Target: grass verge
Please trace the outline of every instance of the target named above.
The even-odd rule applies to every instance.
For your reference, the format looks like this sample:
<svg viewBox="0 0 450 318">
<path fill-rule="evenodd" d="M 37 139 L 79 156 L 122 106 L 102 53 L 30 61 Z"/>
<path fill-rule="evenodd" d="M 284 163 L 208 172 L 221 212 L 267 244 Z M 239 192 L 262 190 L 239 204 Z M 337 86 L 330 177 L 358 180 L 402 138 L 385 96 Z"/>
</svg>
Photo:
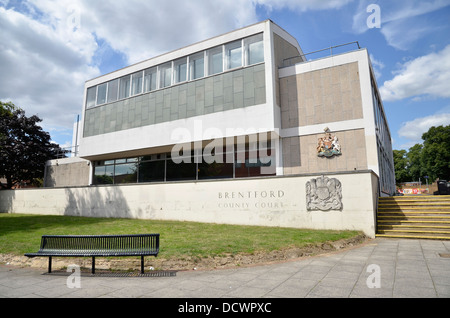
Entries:
<svg viewBox="0 0 450 318">
<path fill-rule="evenodd" d="M 311 230 L 273 227 L 245 226 L 173 221 L 77 217 L 73 216 L 52 216 L 0 213 L 0 254 L 7 254 L 22 255 L 28 252 L 36 252 L 39 248 L 41 235 L 87 235 L 160 233 L 160 252 L 159 257 L 172 258 L 196 257 L 200 258 L 221 256 L 228 254 L 251 253 L 259 251 L 271 251 L 294 247 L 303 247 L 308 244 L 347 239 L 357 236 L 362 233 L 354 231 Z"/>
</svg>

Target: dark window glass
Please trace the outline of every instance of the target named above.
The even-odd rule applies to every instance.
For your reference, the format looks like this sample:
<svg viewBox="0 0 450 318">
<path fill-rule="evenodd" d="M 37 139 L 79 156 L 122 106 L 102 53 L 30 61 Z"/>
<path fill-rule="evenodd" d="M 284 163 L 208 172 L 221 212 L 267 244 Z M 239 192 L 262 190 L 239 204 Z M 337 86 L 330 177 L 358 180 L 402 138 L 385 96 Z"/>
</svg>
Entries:
<svg viewBox="0 0 450 318">
<path fill-rule="evenodd" d="M 227 162 L 226 159 L 227 159 L 225 154 L 220 155 L 223 156 L 221 162 L 217 162 L 207 163 L 204 161 L 198 164 L 198 180 L 205 179 L 233 178 L 233 162 Z"/>
<path fill-rule="evenodd" d="M 197 164 L 192 161 L 191 159 L 191 163 L 182 162 L 180 163 L 176 163 L 171 160 L 167 160 L 167 169 L 166 180 L 168 181 L 191 180 L 195 180 L 196 178 L 196 174 Z"/>
<path fill-rule="evenodd" d="M 95 167 L 94 176 L 94 184 L 113 184 L 114 182 L 113 178 L 114 172 L 114 166 L 112 165 L 110 166 L 99 166 Z"/>
<path fill-rule="evenodd" d="M 157 161 L 141 161 L 139 165 L 139 182 L 147 182 L 164 181 L 165 167 L 165 161 L 163 160 L 159 160 Z"/>
<path fill-rule="evenodd" d="M 274 158 L 271 155 L 271 149 L 262 151 L 266 156 L 260 158 L 257 150 L 241 152 L 236 152 L 235 175 L 236 178 L 244 177 L 263 176 L 276 175 Z"/>
<path fill-rule="evenodd" d="M 137 181 L 137 171 L 136 164 L 132 163 L 128 163 L 130 164 L 124 164 L 116 165 L 115 167 L 114 182 L 115 184 L 124 183 L 136 183 Z"/>
</svg>

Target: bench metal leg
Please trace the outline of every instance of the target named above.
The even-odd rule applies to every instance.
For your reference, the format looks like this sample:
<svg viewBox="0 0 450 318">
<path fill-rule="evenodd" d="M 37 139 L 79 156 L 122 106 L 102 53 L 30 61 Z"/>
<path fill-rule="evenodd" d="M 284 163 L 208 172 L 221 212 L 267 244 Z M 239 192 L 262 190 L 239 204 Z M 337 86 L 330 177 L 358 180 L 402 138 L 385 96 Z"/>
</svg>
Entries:
<svg viewBox="0 0 450 318">
<path fill-rule="evenodd" d="M 95 274 L 95 257 L 92 257 L 92 274 Z"/>
<path fill-rule="evenodd" d="M 144 256 L 141 256 L 141 274 L 144 274 Z"/>
<path fill-rule="evenodd" d="M 52 267 L 52 258 L 50 255 L 49 259 L 48 268 L 48 273 L 51 273 Z"/>
</svg>

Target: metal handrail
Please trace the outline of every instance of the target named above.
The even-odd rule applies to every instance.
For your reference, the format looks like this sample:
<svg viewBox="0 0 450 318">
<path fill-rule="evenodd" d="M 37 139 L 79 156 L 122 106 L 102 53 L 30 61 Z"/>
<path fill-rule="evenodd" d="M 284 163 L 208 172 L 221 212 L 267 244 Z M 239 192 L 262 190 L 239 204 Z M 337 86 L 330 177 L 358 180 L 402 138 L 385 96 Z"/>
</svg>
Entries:
<svg viewBox="0 0 450 318">
<path fill-rule="evenodd" d="M 78 155 L 78 147 L 80 146 L 71 146 L 73 147 L 68 147 L 60 148 L 56 154 L 56 158 L 54 159 L 59 159 L 68 157 L 69 156 L 77 157 Z"/>
<path fill-rule="evenodd" d="M 306 61 L 306 56 L 309 55 L 325 51 L 330 50 L 330 56 L 334 55 L 333 54 L 333 49 L 336 48 L 353 44 L 357 44 L 358 49 L 362 49 L 361 48 L 358 41 L 352 41 L 354 42 L 350 42 L 338 45 L 332 46 L 319 50 L 311 52 L 304 54 L 291 57 L 284 59 L 283 60 L 283 66 L 285 66 L 285 61 L 291 60 L 292 59 L 301 57 L 302 59 L 302 60 Z"/>
</svg>

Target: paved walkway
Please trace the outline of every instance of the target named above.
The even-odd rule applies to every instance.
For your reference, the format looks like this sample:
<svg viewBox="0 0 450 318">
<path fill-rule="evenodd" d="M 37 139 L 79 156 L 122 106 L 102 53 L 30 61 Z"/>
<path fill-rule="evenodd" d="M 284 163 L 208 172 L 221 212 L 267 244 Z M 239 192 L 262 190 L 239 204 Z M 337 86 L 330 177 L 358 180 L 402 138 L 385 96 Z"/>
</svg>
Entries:
<svg viewBox="0 0 450 318">
<path fill-rule="evenodd" d="M 75 298 L 119 297 L 194 298 L 309 298 L 313 297 L 328 298 L 379 298 L 417 297 L 446 298 L 450 297 L 450 241 L 391 239 L 375 239 L 359 247 L 325 255 L 274 264 L 244 268 L 206 271 L 155 272 L 156 276 L 136 277 L 100 274 L 93 276 L 88 273 L 82 273 L 78 281 L 73 274 L 64 272 L 48 274 L 43 269 L 17 268 L 0 265 L 0 298 L 14 297 Z"/>
</svg>

